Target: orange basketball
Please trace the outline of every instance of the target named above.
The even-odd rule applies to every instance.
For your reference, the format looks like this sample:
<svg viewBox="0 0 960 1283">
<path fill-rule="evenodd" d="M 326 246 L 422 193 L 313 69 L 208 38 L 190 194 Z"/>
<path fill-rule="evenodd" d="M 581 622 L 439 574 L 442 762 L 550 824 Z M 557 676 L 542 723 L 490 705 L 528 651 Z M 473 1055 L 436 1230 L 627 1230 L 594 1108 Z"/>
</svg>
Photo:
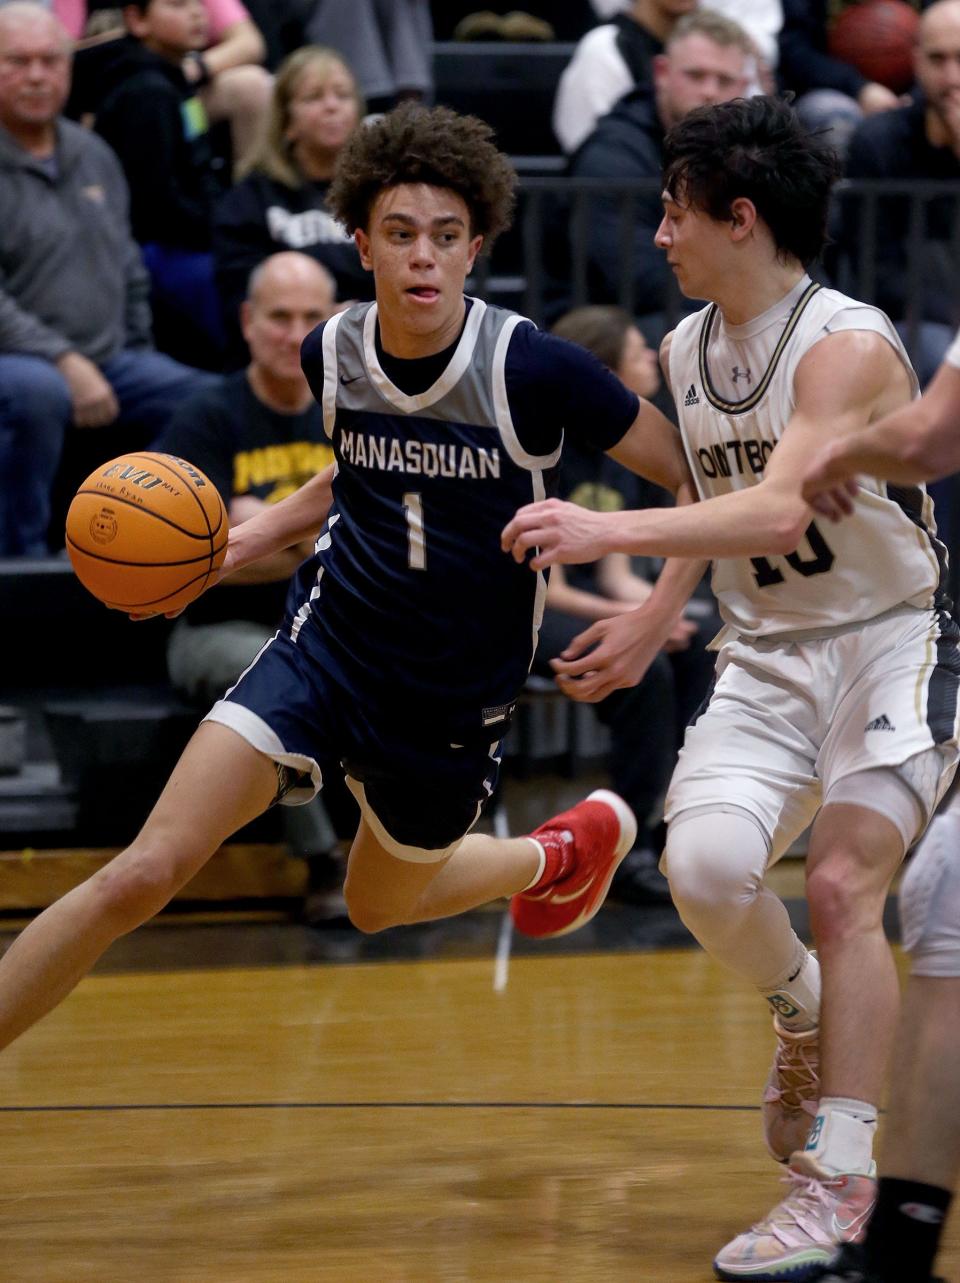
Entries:
<svg viewBox="0 0 960 1283">
<path fill-rule="evenodd" d="M 227 545 L 228 521 L 220 495 L 211 482 L 196 467 L 172 455 L 148 452 L 127 454 L 101 465 L 84 481 L 72 501 L 66 518 L 66 545 L 73 568 L 83 585 L 105 605 L 132 613 L 164 613 L 178 610 L 200 595 L 222 565 Z"/>
<path fill-rule="evenodd" d="M 833 56 L 856 67 L 869 80 L 882 84 L 898 94 L 904 92 L 914 81 L 913 53 L 919 22 L 919 14 L 904 0 L 862 0 L 841 12 L 830 33 L 829 50 Z"/>
</svg>

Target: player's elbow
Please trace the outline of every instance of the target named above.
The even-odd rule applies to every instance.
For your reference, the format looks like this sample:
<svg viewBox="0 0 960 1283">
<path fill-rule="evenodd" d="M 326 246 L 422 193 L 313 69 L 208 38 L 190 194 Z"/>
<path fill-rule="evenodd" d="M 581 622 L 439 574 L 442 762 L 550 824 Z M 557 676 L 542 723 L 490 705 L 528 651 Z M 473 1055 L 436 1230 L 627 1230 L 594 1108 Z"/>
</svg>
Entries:
<svg viewBox="0 0 960 1283">
<path fill-rule="evenodd" d="M 764 552 L 779 555 L 788 555 L 796 551 L 802 540 L 810 522 L 811 517 L 809 508 L 803 503 L 786 507 L 776 513 L 770 524 L 768 540 Z"/>
</svg>

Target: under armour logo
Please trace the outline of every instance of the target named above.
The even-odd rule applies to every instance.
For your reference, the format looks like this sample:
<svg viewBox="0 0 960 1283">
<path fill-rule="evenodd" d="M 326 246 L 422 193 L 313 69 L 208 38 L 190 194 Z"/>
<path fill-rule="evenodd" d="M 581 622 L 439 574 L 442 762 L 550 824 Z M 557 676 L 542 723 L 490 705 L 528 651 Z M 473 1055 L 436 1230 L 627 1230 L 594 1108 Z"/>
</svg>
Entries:
<svg viewBox="0 0 960 1283">
<path fill-rule="evenodd" d="M 865 732 L 876 731 L 895 731 L 896 728 L 885 714 L 882 714 L 870 722 L 864 728 Z"/>
<path fill-rule="evenodd" d="M 686 394 L 684 401 L 684 405 L 689 407 L 700 403 L 695 386 L 692 383 Z"/>
<path fill-rule="evenodd" d="M 731 371 L 734 384 L 742 378 L 748 382 L 752 381 L 752 377 L 751 370 L 748 368 L 741 370 L 738 366 L 734 366 Z"/>
</svg>

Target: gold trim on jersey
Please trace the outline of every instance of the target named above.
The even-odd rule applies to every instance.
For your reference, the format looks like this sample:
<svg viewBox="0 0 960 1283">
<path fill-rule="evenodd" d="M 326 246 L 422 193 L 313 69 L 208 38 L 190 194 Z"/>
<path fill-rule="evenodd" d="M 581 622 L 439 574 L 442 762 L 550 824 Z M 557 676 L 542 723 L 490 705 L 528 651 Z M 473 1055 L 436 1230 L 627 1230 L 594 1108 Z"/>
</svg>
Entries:
<svg viewBox="0 0 960 1283">
<path fill-rule="evenodd" d="M 796 304 L 773 352 L 764 374 L 755 389 L 743 400 L 731 401 L 721 397 L 712 384 L 707 364 L 707 347 L 712 326 L 719 310 L 716 304 L 711 305 L 702 325 L 699 342 L 699 367 L 700 377 L 706 398 L 714 408 L 729 414 L 740 414 L 755 408 L 769 387 L 779 361 L 803 314 L 812 297 L 822 287 L 816 282 L 811 282 Z"/>
</svg>

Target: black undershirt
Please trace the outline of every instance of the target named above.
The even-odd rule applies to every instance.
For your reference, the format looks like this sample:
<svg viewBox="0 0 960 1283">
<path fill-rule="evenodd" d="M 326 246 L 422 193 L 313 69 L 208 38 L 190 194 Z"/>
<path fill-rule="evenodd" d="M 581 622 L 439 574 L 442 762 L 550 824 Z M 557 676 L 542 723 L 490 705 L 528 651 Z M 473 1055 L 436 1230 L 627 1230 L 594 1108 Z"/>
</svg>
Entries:
<svg viewBox="0 0 960 1283">
<path fill-rule="evenodd" d="M 439 352 L 425 357 L 408 359 L 396 357 L 385 352 L 382 345 L 379 324 L 377 325 L 375 340 L 377 357 L 384 372 L 392 384 L 407 396 L 415 396 L 427 391 L 440 378 L 450 361 L 460 341 L 473 300 L 467 299 L 463 324 L 454 341 L 446 348 Z"/>
</svg>

